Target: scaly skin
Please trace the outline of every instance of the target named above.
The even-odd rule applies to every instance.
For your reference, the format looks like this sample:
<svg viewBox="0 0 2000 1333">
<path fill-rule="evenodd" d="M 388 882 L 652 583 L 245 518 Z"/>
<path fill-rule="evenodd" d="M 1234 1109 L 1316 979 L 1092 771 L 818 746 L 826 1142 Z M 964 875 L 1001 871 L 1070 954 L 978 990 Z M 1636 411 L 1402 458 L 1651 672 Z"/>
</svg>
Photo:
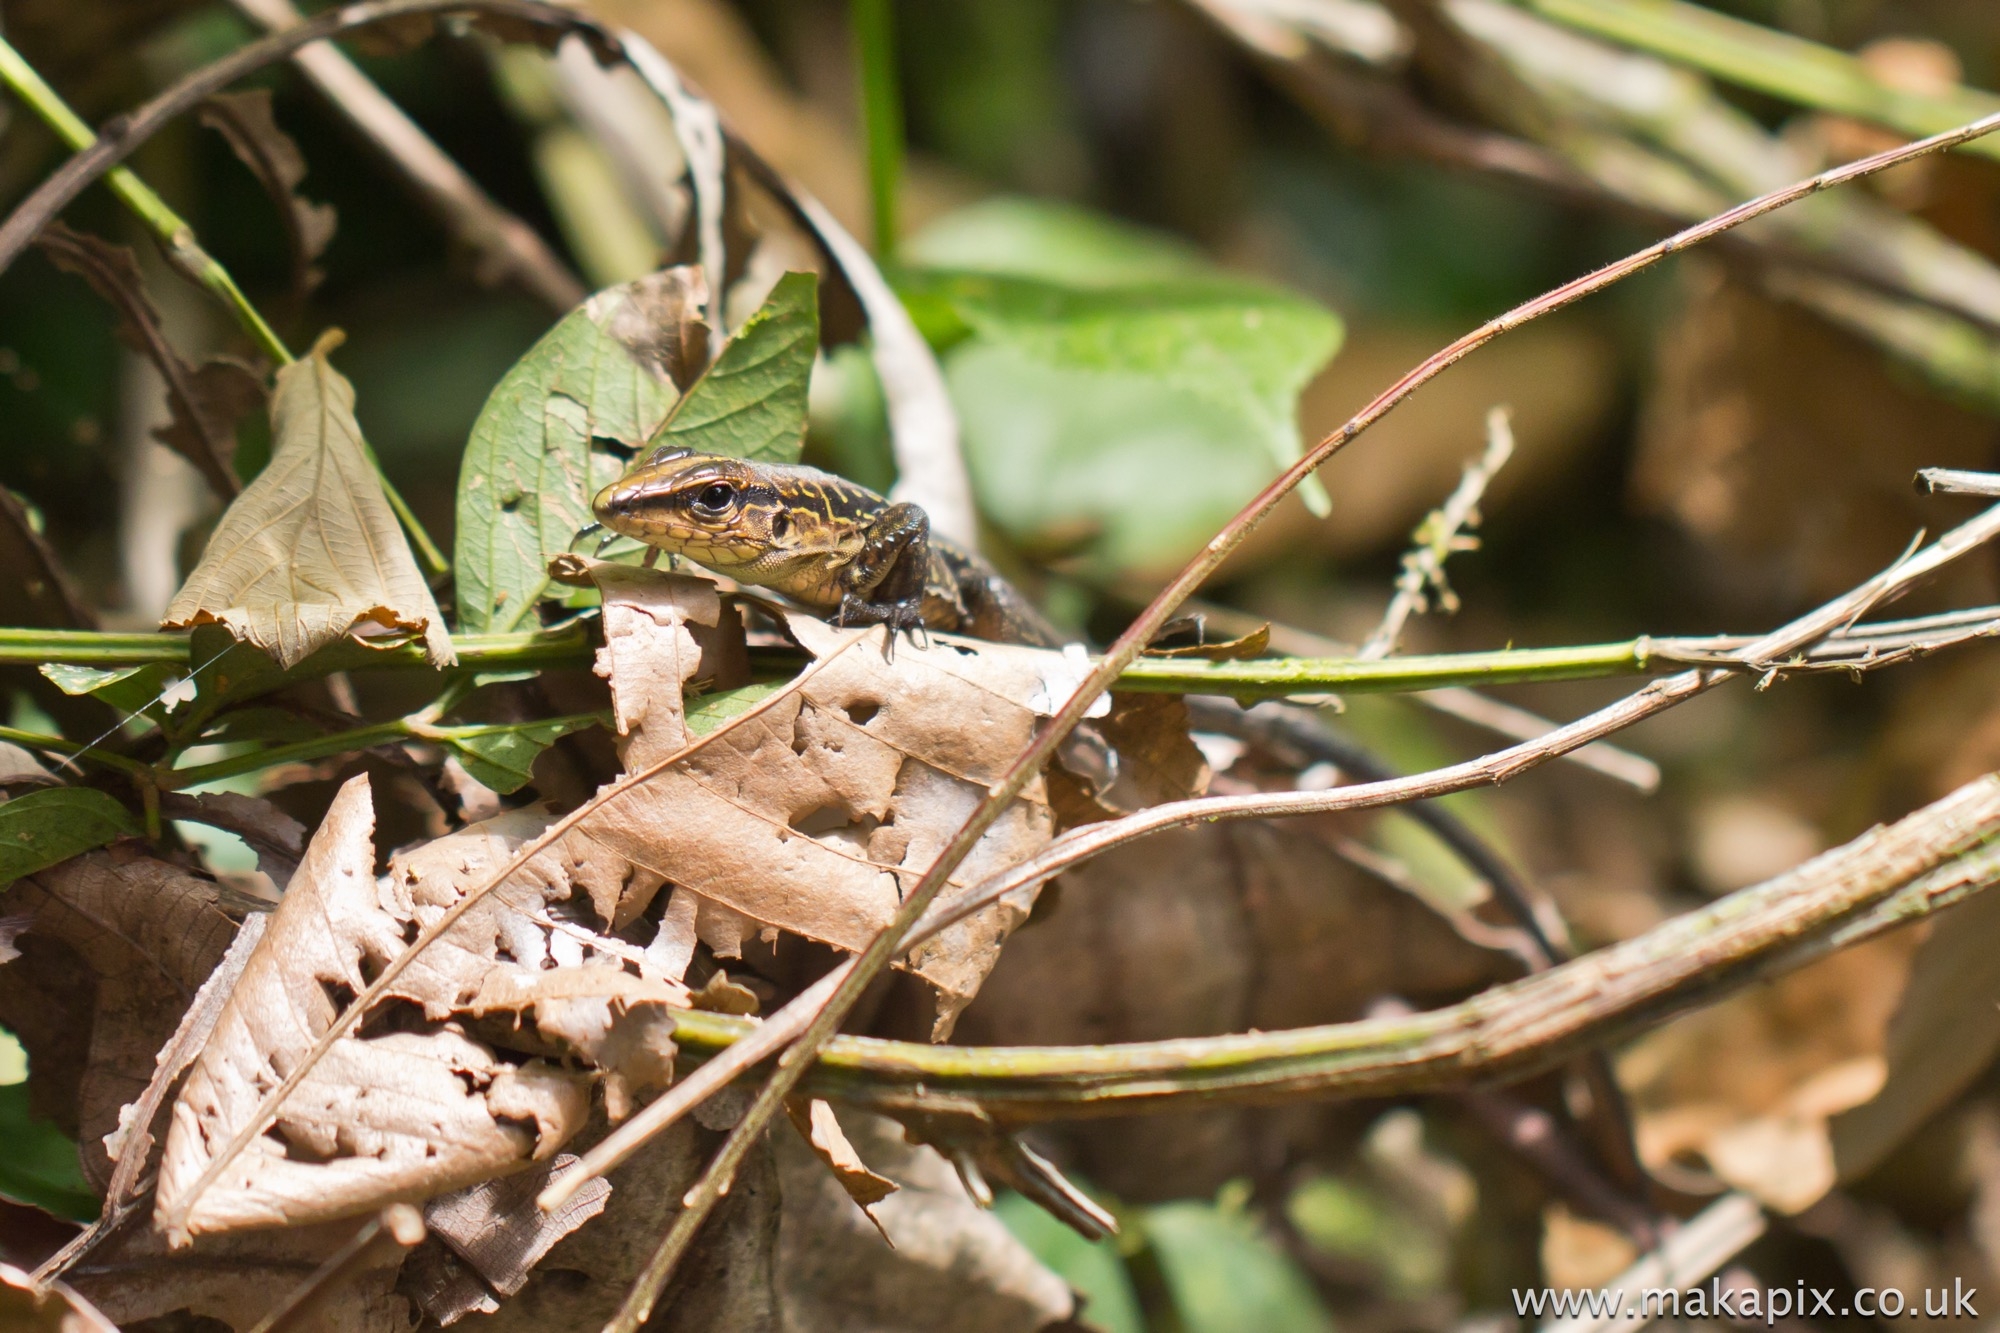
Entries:
<svg viewBox="0 0 2000 1333">
<path fill-rule="evenodd" d="M 804 466 L 775 465 L 665 448 L 655 451 L 593 499 L 594 514 L 604 527 L 753 586 L 769 588 L 846 624 L 887 624 L 896 630 L 930 629 L 1005 642 L 1056 647 L 1062 639 L 1037 610 L 980 557 L 929 531 L 928 515 L 917 505 L 890 501 L 847 480 Z"/>
</svg>

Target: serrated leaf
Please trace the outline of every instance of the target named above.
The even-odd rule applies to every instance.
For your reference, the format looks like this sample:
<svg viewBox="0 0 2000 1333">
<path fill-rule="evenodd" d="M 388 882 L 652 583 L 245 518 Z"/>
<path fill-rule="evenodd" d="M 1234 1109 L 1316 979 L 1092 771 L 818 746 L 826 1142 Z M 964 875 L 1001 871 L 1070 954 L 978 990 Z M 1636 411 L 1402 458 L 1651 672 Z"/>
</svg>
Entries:
<svg viewBox="0 0 2000 1333">
<path fill-rule="evenodd" d="M 796 463 L 800 455 L 807 423 L 808 386 L 820 335 L 816 275 L 788 272 L 778 282 L 765 302 L 728 343 L 712 367 L 688 392 L 651 444 L 773 463 Z"/>
<path fill-rule="evenodd" d="M 60 788 L 31 792 L 0 804 L 0 887 L 139 830 L 132 816 L 107 793 L 87 788 Z"/>
<path fill-rule="evenodd" d="M 427 728 L 426 735 L 451 749 L 471 776 L 500 795 L 516 792 L 531 780 L 533 765 L 542 752 L 566 735 L 605 723 L 602 715 L 590 714 L 516 724 L 484 724 Z"/>
<path fill-rule="evenodd" d="M 590 497 L 624 471 L 628 459 L 592 441 L 616 441 L 634 445 L 658 432 L 678 398 L 673 376 L 698 360 L 695 316 L 706 296 L 699 269 L 676 268 L 599 292 L 546 333 L 496 386 L 475 422 L 462 464 L 457 501 L 456 570 L 461 630 L 503 633 L 520 625 L 550 586 L 545 569 L 550 557 L 569 549 L 579 532 L 593 522 Z"/>
<path fill-rule="evenodd" d="M 0 1139 L 8 1146 L 0 1156 L 0 1196 L 34 1206 L 57 1216 L 83 1223 L 95 1219 L 101 1205 L 83 1177 L 76 1144 L 50 1122 L 32 1117 L 26 1082 L 0 1086 Z"/>
<path fill-rule="evenodd" d="M 456 660 L 438 608 L 410 553 L 372 465 L 354 413 L 354 388 L 326 359 L 337 338 L 329 335 L 305 359 L 279 370 L 273 406 L 273 455 L 264 470 L 224 514 L 200 562 L 168 608 L 161 625 L 170 630 L 217 622 L 288 668 L 363 624 L 422 636 L 431 665 L 442 666 Z"/>
</svg>

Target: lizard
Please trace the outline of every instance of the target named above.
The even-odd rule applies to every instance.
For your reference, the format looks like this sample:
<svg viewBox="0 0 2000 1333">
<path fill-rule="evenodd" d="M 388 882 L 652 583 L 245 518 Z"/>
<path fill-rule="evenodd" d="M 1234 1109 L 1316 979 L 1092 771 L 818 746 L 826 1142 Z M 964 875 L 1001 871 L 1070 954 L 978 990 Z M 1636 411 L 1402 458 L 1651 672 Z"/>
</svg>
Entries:
<svg viewBox="0 0 2000 1333">
<path fill-rule="evenodd" d="M 1039 611 L 980 556 L 931 531 L 927 513 L 915 503 L 895 502 L 844 478 L 803 465 L 764 463 L 664 446 L 642 457 L 622 478 L 598 492 L 591 507 L 600 526 L 749 585 L 771 589 L 844 625 L 888 624 L 891 634 L 929 630 L 1041 647 L 1060 647 L 1064 639 Z"/>
</svg>

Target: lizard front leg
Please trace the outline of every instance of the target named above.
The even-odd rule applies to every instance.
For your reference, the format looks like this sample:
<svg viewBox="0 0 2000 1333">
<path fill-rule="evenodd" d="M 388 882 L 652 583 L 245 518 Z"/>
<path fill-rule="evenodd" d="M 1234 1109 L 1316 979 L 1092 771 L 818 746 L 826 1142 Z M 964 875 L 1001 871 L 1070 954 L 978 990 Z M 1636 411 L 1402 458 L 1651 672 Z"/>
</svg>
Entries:
<svg viewBox="0 0 2000 1333">
<path fill-rule="evenodd" d="M 930 557 L 928 516 L 921 507 L 906 502 L 889 506 L 865 528 L 863 545 L 844 571 L 842 600 L 836 619 L 840 625 L 888 624 L 891 630 L 916 633 L 924 628 L 922 609 Z"/>
</svg>

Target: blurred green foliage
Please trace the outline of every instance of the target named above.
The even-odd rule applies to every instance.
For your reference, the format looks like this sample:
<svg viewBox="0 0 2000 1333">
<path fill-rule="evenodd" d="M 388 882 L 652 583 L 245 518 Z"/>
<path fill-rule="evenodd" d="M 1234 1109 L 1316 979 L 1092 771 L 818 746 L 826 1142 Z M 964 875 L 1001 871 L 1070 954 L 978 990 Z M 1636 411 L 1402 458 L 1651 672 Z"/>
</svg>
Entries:
<svg viewBox="0 0 2000 1333">
<path fill-rule="evenodd" d="M 28 1068 L 24 1053 L 12 1034 L 0 1028 L 0 1139 L 7 1147 L 0 1154 L 0 1196 L 39 1207 L 59 1217 L 86 1223 L 95 1218 L 101 1205 L 82 1175 L 76 1143 L 47 1121 L 34 1117 L 29 1109 Z"/>
<path fill-rule="evenodd" d="M 1340 344 L 1341 323 L 1328 312 L 1292 294 L 1221 273 L 1180 244 L 1073 209 L 1016 199 L 995 201 L 946 217 L 908 245 L 899 292 L 944 360 L 946 378 L 962 417 L 967 458 L 985 511 L 1023 547 L 1078 556 L 1090 575 L 1107 581 L 1126 571 L 1163 569 L 1184 559 L 1299 452 L 1296 396 Z M 1324 507 L 1325 493 L 1314 484 L 1308 496 Z"/>
</svg>

